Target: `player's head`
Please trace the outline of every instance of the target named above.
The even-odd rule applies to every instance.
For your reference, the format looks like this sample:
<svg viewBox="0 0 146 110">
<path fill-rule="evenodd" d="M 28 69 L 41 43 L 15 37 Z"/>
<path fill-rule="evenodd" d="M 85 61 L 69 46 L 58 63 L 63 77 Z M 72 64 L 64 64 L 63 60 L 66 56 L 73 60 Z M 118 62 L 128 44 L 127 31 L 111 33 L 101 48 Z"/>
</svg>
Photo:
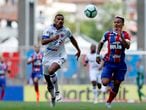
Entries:
<svg viewBox="0 0 146 110">
<path fill-rule="evenodd" d="M 93 53 L 97 52 L 96 51 L 96 45 L 95 44 L 91 44 L 90 48 L 90 52 Z"/>
<path fill-rule="evenodd" d="M 40 49 L 40 46 L 37 44 L 35 44 L 34 47 L 35 52 L 38 53 L 39 53 Z"/>
<path fill-rule="evenodd" d="M 124 23 L 125 21 L 123 17 L 117 16 L 114 18 L 114 20 L 113 24 L 115 29 L 120 29 L 118 28 L 122 29 L 124 25 Z"/>
<path fill-rule="evenodd" d="M 54 24 L 58 30 L 59 29 L 62 28 L 64 23 L 64 18 L 63 14 L 58 13 L 57 15 L 56 13 L 54 20 Z"/>
</svg>

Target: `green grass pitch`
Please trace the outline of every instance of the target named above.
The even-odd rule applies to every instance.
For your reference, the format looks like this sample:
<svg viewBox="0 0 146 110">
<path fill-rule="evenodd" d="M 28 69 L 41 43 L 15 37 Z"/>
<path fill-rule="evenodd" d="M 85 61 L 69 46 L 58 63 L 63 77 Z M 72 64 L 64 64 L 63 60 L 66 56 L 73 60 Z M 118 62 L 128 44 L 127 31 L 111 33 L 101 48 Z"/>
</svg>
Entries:
<svg viewBox="0 0 146 110">
<path fill-rule="evenodd" d="M 55 107 L 53 108 L 50 107 L 49 103 L 45 102 L 41 102 L 38 104 L 37 104 L 34 102 L 5 102 L 1 101 L 0 104 L 0 110 L 107 110 L 105 106 L 105 103 L 99 103 L 95 104 L 87 102 L 69 102 L 67 103 L 68 102 L 57 103 Z M 116 102 L 118 103 L 113 103 L 112 106 L 111 110 L 146 110 L 146 103 L 120 103 Z"/>
</svg>

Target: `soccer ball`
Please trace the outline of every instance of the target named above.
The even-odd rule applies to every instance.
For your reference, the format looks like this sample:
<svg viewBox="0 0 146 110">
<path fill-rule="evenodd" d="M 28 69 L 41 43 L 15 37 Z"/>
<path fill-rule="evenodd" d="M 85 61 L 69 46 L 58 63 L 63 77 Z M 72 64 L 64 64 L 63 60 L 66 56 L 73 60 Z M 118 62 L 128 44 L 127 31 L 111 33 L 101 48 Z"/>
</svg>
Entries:
<svg viewBox="0 0 146 110">
<path fill-rule="evenodd" d="M 85 15 L 89 18 L 94 18 L 97 14 L 97 10 L 95 5 L 91 4 L 90 4 L 86 6 L 84 12 Z"/>
</svg>

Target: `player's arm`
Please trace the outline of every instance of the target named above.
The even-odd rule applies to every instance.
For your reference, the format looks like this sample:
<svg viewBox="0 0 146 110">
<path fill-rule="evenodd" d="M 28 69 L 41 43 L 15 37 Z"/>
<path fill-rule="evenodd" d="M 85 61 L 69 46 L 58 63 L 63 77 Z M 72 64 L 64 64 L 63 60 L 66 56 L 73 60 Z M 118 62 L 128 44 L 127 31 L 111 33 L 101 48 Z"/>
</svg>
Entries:
<svg viewBox="0 0 146 110">
<path fill-rule="evenodd" d="M 7 72 L 9 75 L 11 72 L 11 70 L 8 69 Z"/>
<path fill-rule="evenodd" d="M 11 73 L 11 71 L 7 63 L 6 68 L 6 73 L 9 74 Z"/>
<path fill-rule="evenodd" d="M 125 38 L 127 39 L 125 39 L 124 34 L 121 34 L 121 38 L 122 40 L 121 41 L 124 47 L 128 49 L 130 48 L 130 39 Z M 128 35 L 129 34 L 125 35 L 128 36 Z"/>
<path fill-rule="evenodd" d="M 89 62 L 87 56 L 85 56 L 84 64 L 82 65 L 87 66 L 88 62 Z"/>
<path fill-rule="evenodd" d="M 76 48 L 77 52 L 76 54 L 77 58 L 77 60 L 80 56 L 81 52 L 77 42 L 73 36 L 69 38 L 71 39 L 70 40 L 74 47 Z"/>
<path fill-rule="evenodd" d="M 99 42 L 97 49 L 97 52 L 96 61 L 99 65 L 101 61 L 101 59 L 100 52 L 104 44 L 104 42 Z"/>
<path fill-rule="evenodd" d="M 104 65 L 104 60 L 102 59 L 99 67 L 98 70 L 102 70 L 102 69 Z"/>
<path fill-rule="evenodd" d="M 44 45 L 45 45 L 51 42 L 56 41 L 59 37 L 59 35 L 57 35 L 47 38 L 45 37 L 47 36 L 42 36 L 41 42 L 43 46 Z"/>
<path fill-rule="evenodd" d="M 97 50 L 96 62 L 99 64 L 100 64 L 101 60 L 100 52 L 103 46 L 105 41 L 107 40 L 107 35 L 108 37 L 109 32 L 106 32 L 102 38 L 98 45 Z"/>
<path fill-rule="evenodd" d="M 99 55 L 104 43 L 103 42 L 99 42 L 97 49 L 97 54 Z"/>
<path fill-rule="evenodd" d="M 118 29 L 117 32 L 118 34 L 121 38 L 121 42 L 126 49 L 129 49 L 130 47 L 130 38 L 128 33 L 124 31 L 122 33 L 122 29 Z"/>
<path fill-rule="evenodd" d="M 33 56 L 32 56 L 27 60 L 27 64 L 30 64 L 36 60 L 37 59 Z"/>
</svg>

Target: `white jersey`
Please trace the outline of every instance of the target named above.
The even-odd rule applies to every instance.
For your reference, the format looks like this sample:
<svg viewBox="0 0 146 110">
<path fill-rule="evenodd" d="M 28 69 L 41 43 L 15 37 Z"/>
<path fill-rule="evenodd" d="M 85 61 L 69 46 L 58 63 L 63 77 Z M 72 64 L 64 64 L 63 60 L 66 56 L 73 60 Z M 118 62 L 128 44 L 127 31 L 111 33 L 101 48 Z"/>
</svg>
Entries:
<svg viewBox="0 0 146 110">
<path fill-rule="evenodd" d="M 100 64 L 99 65 L 96 61 L 96 53 L 90 54 L 92 53 L 88 54 L 87 55 L 85 59 L 86 62 L 87 60 L 89 67 L 89 73 L 90 81 L 95 81 L 98 80 L 96 81 L 101 82 L 100 78 L 101 80 L 101 71 L 99 70 Z"/>
<path fill-rule="evenodd" d="M 88 63 L 89 65 L 89 71 L 90 71 L 94 70 L 99 71 L 98 69 L 100 65 L 100 63 L 99 65 L 96 61 L 96 53 L 91 54 L 90 52 L 89 55 L 88 53 L 85 59 Z"/>
<path fill-rule="evenodd" d="M 72 35 L 71 31 L 67 28 L 63 27 L 61 29 L 57 30 L 55 26 L 53 24 L 51 25 L 43 32 L 42 39 L 47 39 L 55 35 L 59 35 L 59 39 L 55 41 L 49 43 L 45 45 L 43 45 L 44 47 L 44 55 L 43 62 L 49 61 L 50 60 L 55 57 L 64 57 L 62 58 L 66 57 L 66 54 L 64 44 L 66 38 L 70 38 Z"/>
</svg>

